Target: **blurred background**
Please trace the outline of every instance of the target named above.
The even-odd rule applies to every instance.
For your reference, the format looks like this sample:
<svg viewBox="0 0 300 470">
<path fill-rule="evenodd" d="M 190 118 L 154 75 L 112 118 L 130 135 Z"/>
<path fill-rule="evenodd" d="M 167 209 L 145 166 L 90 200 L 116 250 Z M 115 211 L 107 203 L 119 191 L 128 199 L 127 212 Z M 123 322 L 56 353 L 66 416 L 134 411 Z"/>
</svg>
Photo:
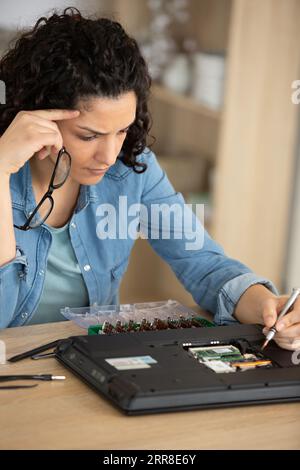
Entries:
<svg viewBox="0 0 300 470">
<path fill-rule="evenodd" d="M 271 279 L 283 293 L 300 284 L 300 196 L 299 105 L 292 101 L 293 82 L 300 79 L 300 0 L 294 0 L 49 0 L 0 0 L 0 54 L 2 55 L 17 32 L 33 25 L 38 17 L 68 6 L 78 7 L 84 14 L 108 15 L 121 22 L 128 32 L 136 37 L 148 62 L 153 79 L 152 95 L 150 104 L 154 123 L 151 133 L 156 139 L 153 149 L 176 190 L 182 193 L 188 203 L 205 203 L 205 228 L 224 248 L 227 254 L 245 263 L 256 272 Z M 170 269 L 151 248 L 146 240 L 138 239 L 134 247 L 130 263 L 121 287 L 120 303 L 173 299 L 192 305 L 193 301 Z"/>
</svg>

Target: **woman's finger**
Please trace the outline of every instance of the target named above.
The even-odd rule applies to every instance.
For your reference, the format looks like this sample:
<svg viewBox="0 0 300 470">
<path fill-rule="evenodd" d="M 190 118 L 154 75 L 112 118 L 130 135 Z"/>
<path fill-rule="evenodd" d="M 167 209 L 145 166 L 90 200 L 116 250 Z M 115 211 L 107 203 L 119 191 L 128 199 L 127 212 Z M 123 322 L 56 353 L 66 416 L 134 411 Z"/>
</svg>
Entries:
<svg viewBox="0 0 300 470">
<path fill-rule="evenodd" d="M 299 338 L 300 336 L 300 323 L 296 323 L 289 327 L 285 328 L 282 330 L 276 333 L 276 337 L 281 338 Z"/>
<path fill-rule="evenodd" d="M 276 335 L 274 339 L 274 340 L 281 348 L 294 351 L 300 351 L 300 338 L 292 338 L 286 339 L 276 338 Z"/>
<path fill-rule="evenodd" d="M 295 304 L 295 307 L 291 312 L 287 314 L 281 319 L 276 323 L 276 330 L 279 332 L 284 330 L 285 329 L 298 323 L 300 324 L 300 312 L 299 303 L 297 309 Z"/>
<path fill-rule="evenodd" d="M 300 338 L 299 336 L 295 338 L 296 337 L 285 337 L 278 335 L 276 335 L 275 338 L 276 339 L 281 342 L 284 343 L 290 344 L 294 343 L 299 342 L 300 345 Z"/>
<path fill-rule="evenodd" d="M 27 112 L 25 113 L 31 117 L 31 118 L 30 122 L 44 127 L 53 130 L 57 130 L 58 128 L 57 124 L 55 122 L 48 119 L 41 118 L 41 117 L 35 114 L 32 113 L 34 112 Z"/>
<path fill-rule="evenodd" d="M 50 146 L 46 146 L 41 149 L 41 150 L 37 152 L 37 155 L 38 159 L 42 160 L 50 155 L 51 152 L 49 150 Z"/>
<path fill-rule="evenodd" d="M 59 120 L 72 119 L 79 116 L 80 111 L 78 110 L 70 110 L 54 109 L 50 109 L 48 110 L 44 110 L 26 111 L 22 111 L 19 113 L 20 115 L 29 113 L 36 116 L 40 117 L 44 119 L 56 121 Z"/>
</svg>

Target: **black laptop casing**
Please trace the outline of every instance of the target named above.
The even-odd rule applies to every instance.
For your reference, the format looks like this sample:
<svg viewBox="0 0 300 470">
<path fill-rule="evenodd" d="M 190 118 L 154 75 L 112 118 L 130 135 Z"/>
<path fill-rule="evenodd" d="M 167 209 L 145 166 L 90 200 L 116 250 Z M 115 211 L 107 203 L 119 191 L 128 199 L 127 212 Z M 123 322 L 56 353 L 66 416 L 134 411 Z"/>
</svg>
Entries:
<svg viewBox="0 0 300 470">
<path fill-rule="evenodd" d="M 128 414 L 140 414 L 196 409 L 300 401 L 300 366 L 293 363 L 293 352 L 279 348 L 273 340 L 263 352 L 265 357 L 272 360 L 273 368 L 259 368 L 231 373 L 217 373 L 197 361 L 188 351 L 189 346 L 200 346 L 237 344 L 243 348 L 251 347 L 255 351 L 259 351 L 264 339 L 259 325 L 237 325 L 208 328 L 193 328 L 124 333 L 109 335 L 79 336 L 61 341 L 56 349 L 56 358 L 109 401 Z M 129 358 L 143 357 L 151 358 L 154 362 L 140 369 L 132 368 L 120 370 L 107 361 Z"/>
</svg>

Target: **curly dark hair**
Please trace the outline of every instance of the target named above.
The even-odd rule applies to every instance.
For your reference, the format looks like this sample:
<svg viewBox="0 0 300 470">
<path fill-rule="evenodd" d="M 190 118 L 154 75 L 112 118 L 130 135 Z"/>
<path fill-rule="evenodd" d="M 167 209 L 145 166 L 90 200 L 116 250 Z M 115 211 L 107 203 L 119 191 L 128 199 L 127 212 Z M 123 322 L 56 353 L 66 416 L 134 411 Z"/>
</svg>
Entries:
<svg viewBox="0 0 300 470">
<path fill-rule="evenodd" d="M 148 107 L 151 80 L 147 66 L 135 39 L 129 37 L 120 24 L 112 19 L 102 18 L 83 17 L 76 7 L 67 7 L 59 15 L 55 9 L 50 17 L 40 17 L 32 29 L 23 33 L 0 60 L 0 78 L 6 84 L 6 104 L 0 107 L 0 135 L 4 132 L 19 111 L 24 110 L 51 109 L 75 109 L 79 99 L 87 99 L 94 96 L 115 98 L 128 91 L 134 91 L 137 97 L 136 120 L 130 127 L 119 158 L 128 166 L 133 168 L 136 173 L 143 173 L 148 166 L 144 163 L 138 162 L 136 157 L 144 151 L 151 124 L 151 119 Z"/>
</svg>

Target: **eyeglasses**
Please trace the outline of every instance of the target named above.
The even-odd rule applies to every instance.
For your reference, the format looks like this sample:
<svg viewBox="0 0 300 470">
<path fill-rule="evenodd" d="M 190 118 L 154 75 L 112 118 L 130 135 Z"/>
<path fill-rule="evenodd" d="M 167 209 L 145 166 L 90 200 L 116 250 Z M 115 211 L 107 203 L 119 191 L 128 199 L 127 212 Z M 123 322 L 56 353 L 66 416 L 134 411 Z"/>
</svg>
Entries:
<svg viewBox="0 0 300 470">
<path fill-rule="evenodd" d="M 53 190 L 60 188 L 64 184 L 67 179 L 70 172 L 71 166 L 71 157 L 64 147 L 62 147 L 58 154 L 55 165 L 47 192 L 44 195 L 29 217 L 26 221 L 24 225 L 20 226 L 14 225 L 14 227 L 24 231 L 31 229 L 36 228 L 42 225 L 46 220 L 49 216 L 53 209 L 54 205 L 54 201 L 52 197 Z"/>
</svg>

